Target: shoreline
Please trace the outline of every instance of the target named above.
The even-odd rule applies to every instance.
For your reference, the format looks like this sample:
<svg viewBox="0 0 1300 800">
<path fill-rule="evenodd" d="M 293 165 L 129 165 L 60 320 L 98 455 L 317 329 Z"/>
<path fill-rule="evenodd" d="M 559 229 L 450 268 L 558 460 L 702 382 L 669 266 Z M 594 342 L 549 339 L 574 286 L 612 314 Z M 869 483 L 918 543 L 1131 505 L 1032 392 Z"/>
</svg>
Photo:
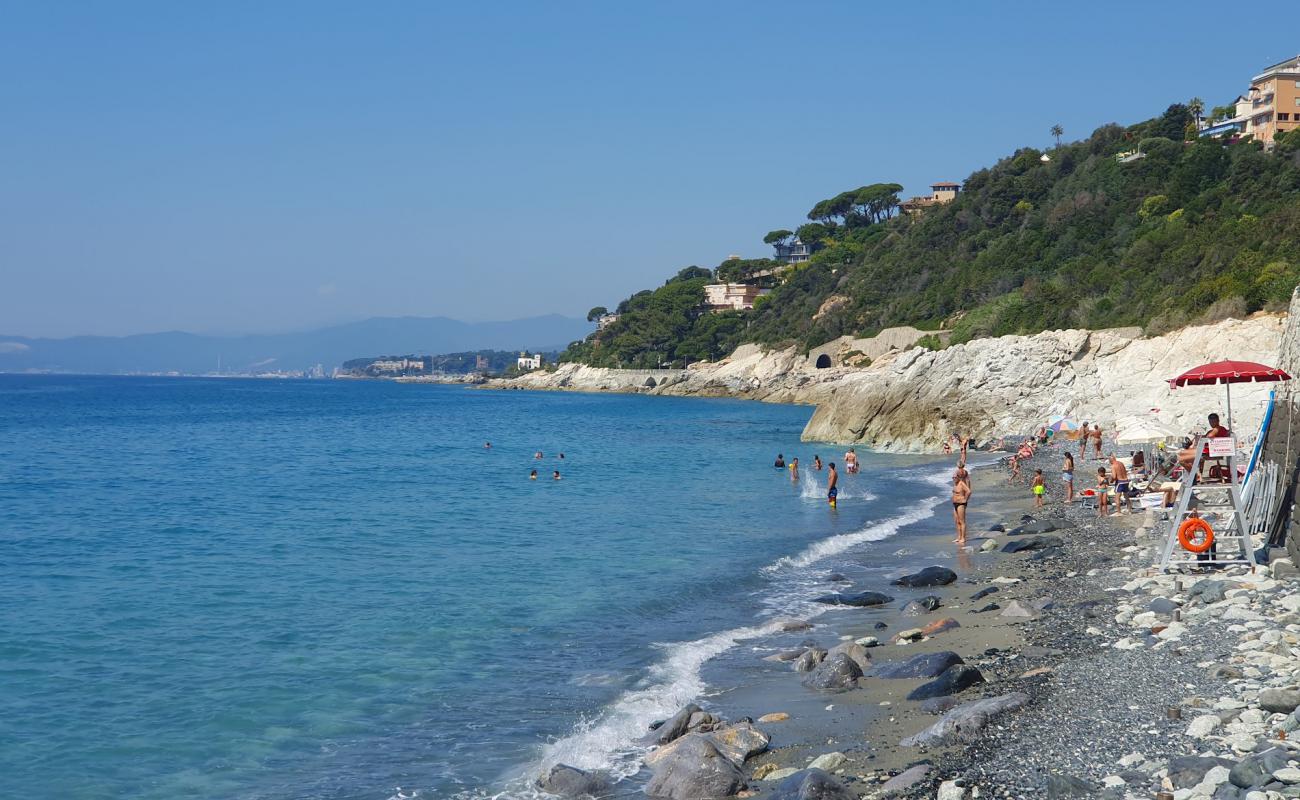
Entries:
<svg viewBox="0 0 1300 800">
<path fill-rule="evenodd" d="M 954 552 L 942 504 L 933 522 L 945 532 L 908 540 L 934 547 L 934 564 L 950 563 L 958 578 L 949 585 L 917 589 L 894 587 L 894 601 L 881 607 L 839 609 L 818 617 L 807 630 L 795 630 L 741 647 L 756 677 L 749 685 L 718 689 L 698 702 L 713 719 L 686 730 L 686 737 L 736 738 L 738 730 L 762 731 L 740 764 L 741 796 L 792 798 L 810 780 L 827 789 L 830 798 L 935 797 L 951 800 L 974 796 L 1078 796 L 1149 797 L 1166 790 L 1176 799 L 1243 800 L 1300 795 L 1300 747 L 1277 732 L 1300 728 L 1300 717 L 1288 715 L 1300 702 L 1300 652 L 1300 600 L 1291 594 L 1296 584 L 1273 579 L 1267 566 L 1252 576 L 1232 568 L 1199 575 L 1157 576 L 1151 566 L 1162 532 L 1150 511 L 1098 518 L 1095 511 L 1061 507 L 1059 481 L 1049 485 L 1049 504 L 1036 513 L 1027 487 L 1035 466 L 1051 476 L 1062 449 L 1048 446 L 1023 468 L 1021 482 L 1008 486 L 1000 464 L 973 470 L 979 504 L 971 513 L 969 553 Z M 940 741 L 902 744 L 940 720 L 933 709 L 905 696 L 927 679 L 889 679 L 875 673 L 917 655 L 954 651 L 984 679 L 937 704 L 963 707 L 975 701 L 1014 697 L 1016 707 Z M 788 663 L 763 660 L 797 642 L 826 650 L 867 642 L 865 674 L 837 693 L 806 689 Z M 1010 542 L 1027 542 L 1041 535 L 987 530 L 1017 525 L 1025 514 L 1049 525 L 1037 549 L 1015 554 L 1001 551 Z M 960 626 L 902 645 L 891 641 L 902 629 L 951 618 Z M 1269 748 L 1276 752 L 1256 782 L 1241 786 L 1236 771 Z M 939 608 L 915 617 L 902 614 L 904 602 L 927 595 L 938 597 Z M 683 761 L 682 746 L 669 743 L 659 761 Z M 1264 603 L 1279 605 L 1284 615 L 1269 620 Z M 1284 693 L 1282 705 L 1265 699 L 1267 692 Z M 645 796 L 623 784 L 614 793 Z M 664 769 L 652 764 L 637 781 Z M 790 689 L 782 694 L 768 688 L 782 682 Z M 1295 791 L 1284 781 L 1295 768 Z M 1196 595 L 1198 580 L 1213 587 Z"/>
</svg>

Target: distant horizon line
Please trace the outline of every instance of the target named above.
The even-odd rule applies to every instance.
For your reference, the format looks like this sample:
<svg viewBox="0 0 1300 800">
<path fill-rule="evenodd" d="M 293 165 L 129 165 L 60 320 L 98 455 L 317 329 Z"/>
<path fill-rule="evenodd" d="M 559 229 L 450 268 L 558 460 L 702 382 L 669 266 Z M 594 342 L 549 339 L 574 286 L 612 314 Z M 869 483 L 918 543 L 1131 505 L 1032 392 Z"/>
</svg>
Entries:
<svg viewBox="0 0 1300 800">
<path fill-rule="evenodd" d="M 0 332 L 0 343 L 6 340 L 49 341 L 62 341 L 87 338 L 102 339 L 121 339 L 146 336 L 181 335 L 215 338 L 238 338 L 254 336 L 274 336 L 304 334 L 380 320 L 442 320 L 469 326 L 508 324 L 552 318 L 581 322 L 586 321 L 580 316 L 571 316 L 558 312 L 551 312 L 508 319 L 466 320 L 441 314 L 423 315 L 414 314 L 392 315 L 373 315 L 307 327 L 271 331 L 222 332 L 169 329 L 116 334 L 96 333 L 80 333 L 57 336 L 47 336 Z"/>
</svg>

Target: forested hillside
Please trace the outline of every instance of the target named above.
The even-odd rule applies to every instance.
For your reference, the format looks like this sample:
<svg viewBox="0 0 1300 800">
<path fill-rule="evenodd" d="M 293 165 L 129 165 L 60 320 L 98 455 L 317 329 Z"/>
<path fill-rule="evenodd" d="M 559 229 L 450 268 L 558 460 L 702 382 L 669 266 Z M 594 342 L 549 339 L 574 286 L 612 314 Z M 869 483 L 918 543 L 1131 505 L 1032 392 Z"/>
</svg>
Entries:
<svg viewBox="0 0 1300 800">
<path fill-rule="evenodd" d="M 744 341 L 812 347 L 843 334 L 864 335 L 895 324 L 953 328 L 955 340 L 1059 328 L 1140 325 L 1155 333 L 1196 321 L 1282 307 L 1300 278 L 1300 130 L 1280 137 L 1272 152 L 1250 140 L 1193 139 L 1188 107 L 1174 104 L 1161 116 L 1129 128 L 1106 124 L 1086 139 L 1043 151 L 1027 148 L 969 176 L 957 200 L 913 216 L 898 214 L 897 184 L 874 184 L 816 203 L 796 234 L 820 247 L 809 262 L 767 278 L 775 287 L 752 311 L 711 313 L 701 307 L 709 271 L 689 267 L 658 290 L 640 292 L 622 303 L 620 320 L 567 350 L 561 358 L 609 366 L 636 366 L 720 357 Z M 719 265 L 725 279 L 778 266 L 762 260 Z M 773 241 L 791 233 L 780 229 L 768 235 Z"/>
</svg>

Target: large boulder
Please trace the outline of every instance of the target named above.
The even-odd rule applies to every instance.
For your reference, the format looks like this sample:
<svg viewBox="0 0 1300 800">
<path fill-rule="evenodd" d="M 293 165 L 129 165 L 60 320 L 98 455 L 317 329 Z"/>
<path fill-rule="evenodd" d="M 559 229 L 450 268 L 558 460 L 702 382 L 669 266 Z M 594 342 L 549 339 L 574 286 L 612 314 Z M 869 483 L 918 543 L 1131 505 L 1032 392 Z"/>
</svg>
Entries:
<svg viewBox="0 0 1300 800">
<path fill-rule="evenodd" d="M 875 666 L 872 673 L 873 677 L 895 679 L 922 678 L 936 678 L 953 665 L 966 663 L 959 655 L 949 650 L 932 653 L 920 654 L 904 660 L 882 664 Z"/>
<path fill-rule="evenodd" d="M 666 754 L 655 760 L 652 766 L 652 776 L 645 788 L 645 793 L 651 797 L 669 798 L 669 800 L 698 800 L 733 796 L 747 787 L 745 776 L 739 767 L 721 751 L 708 736 L 700 734 L 688 734 Z"/>
<path fill-rule="evenodd" d="M 1063 547 L 1064 543 L 1059 537 L 1042 535 L 1044 536 L 1033 536 L 1007 542 L 1001 550 L 1005 553 L 1016 553 L 1042 550 L 1052 547 Z"/>
<path fill-rule="evenodd" d="M 821 769 L 809 768 L 795 773 L 786 778 L 769 797 L 772 800 L 858 800 L 858 795 L 849 789 L 835 777 Z"/>
<path fill-rule="evenodd" d="M 671 718 L 655 729 L 650 738 L 653 744 L 665 745 L 683 735 L 688 731 L 692 716 L 702 710 L 699 706 L 692 703 L 686 706 Z"/>
<path fill-rule="evenodd" d="M 976 684 L 985 682 L 983 675 L 977 668 L 964 664 L 958 664 L 950 667 L 937 678 L 918 687 L 908 694 L 907 700 L 924 700 L 930 698 L 956 694 Z"/>
<path fill-rule="evenodd" d="M 742 721 L 724 725 L 713 729 L 708 736 L 718 750 L 739 766 L 753 756 L 766 750 L 770 742 L 770 736 L 747 721 Z"/>
<path fill-rule="evenodd" d="M 953 739 L 967 742 L 973 740 L 990 721 L 998 716 L 1022 707 L 1029 703 L 1029 696 L 1021 692 L 1014 692 L 1006 695 L 978 700 L 963 704 L 946 713 L 939 721 L 918 733 L 902 740 L 900 744 L 908 747 L 934 744 Z"/>
<path fill-rule="evenodd" d="M 1300 690 L 1293 688 L 1266 688 L 1259 693 L 1258 700 L 1260 708 L 1266 711 L 1274 713 L 1290 713 L 1300 706 Z"/>
<path fill-rule="evenodd" d="M 609 794 L 612 790 L 612 783 L 605 773 L 597 771 L 585 771 L 562 763 L 553 766 L 547 774 L 538 779 L 536 786 L 547 794 L 570 798 L 599 797 Z"/>
<path fill-rule="evenodd" d="M 1230 768 L 1229 779 L 1231 784 L 1243 789 L 1261 786 L 1271 780 L 1272 773 L 1287 766 L 1289 758 L 1287 751 L 1274 747 L 1261 752 L 1249 755 Z"/>
<path fill-rule="evenodd" d="M 847 641 L 832 647 L 827 653 L 827 658 L 843 653 L 853 660 L 864 673 L 872 667 L 871 657 L 864 646 L 853 641 Z"/>
<path fill-rule="evenodd" d="M 841 652 L 829 657 L 802 682 L 805 686 L 819 690 L 840 691 L 855 688 L 858 680 L 864 673 L 857 663 L 847 653 Z"/>
<path fill-rule="evenodd" d="M 894 585 L 912 587 L 927 587 L 948 585 L 956 581 L 958 576 L 950 569 L 938 566 L 929 566 L 916 573 L 903 576 L 891 582 Z"/>
<path fill-rule="evenodd" d="M 870 591 L 864 591 L 857 593 L 834 593 L 814 598 L 814 602 L 833 605 L 840 605 L 860 607 L 869 607 L 882 605 L 892 602 L 893 598 L 882 593 Z"/>
<path fill-rule="evenodd" d="M 810 648 L 805 651 L 794 661 L 793 669 L 798 672 L 809 672 L 816 668 L 826 657 L 828 651 L 818 648 Z"/>
<path fill-rule="evenodd" d="M 1216 767 L 1224 767 L 1231 769 L 1236 763 L 1228 759 L 1215 757 L 1187 756 L 1177 756 L 1168 761 L 1168 777 L 1175 789 L 1189 789 L 1197 785 L 1202 781 L 1209 770 Z"/>
</svg>

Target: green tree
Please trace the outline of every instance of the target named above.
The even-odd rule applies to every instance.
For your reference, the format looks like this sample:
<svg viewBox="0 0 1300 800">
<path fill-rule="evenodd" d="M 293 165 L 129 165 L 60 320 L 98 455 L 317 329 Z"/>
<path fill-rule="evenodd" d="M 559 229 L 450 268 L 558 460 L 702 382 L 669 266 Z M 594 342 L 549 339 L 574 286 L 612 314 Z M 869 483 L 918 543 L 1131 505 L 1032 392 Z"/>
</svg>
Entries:
<svg viewBox="0 0 1300 800">
<path fill-rule="evenodd" d="M 1055 137 L 1057 149 L 1059 149 L 1061 144 L 1061 139 L 1064 134 L 1064 128 L 1059 124 L 1053 124 L 1049 130 L 1050 134 Z"/>
<path fill-rule="evenodd" d="M 689 281 L 697 279 L 712 279 L 714 272 L 711 270 L 693 265 L 682 269 L 665 283 L 672 283 L 684 281 Z"/>
<path fill-rule="evenodd" d="M 608 314 L 607 308 L 603 306 L 597 306 L 590 309 L 586 317 L 588 322 L 596 322 L 602 317 Z"/>
<path fill-rule="evenodd" d="M 1187 109 L 1192 115 L 1194 120 L 1198 127 L 1201 121 L 1202 115 L 1205 109 L 1205 103 L 1203 99 L 1199 97 L 1193 97 L 1187 104 Z"/>
<path fill-rule="evenodd" d="M 768 232 L 763 239 L 764 243 L 770 245 L 785 244 L 790 238 L 794 236 L 794 232 L 783 229 L 779 229 Z"/>
</svg>

